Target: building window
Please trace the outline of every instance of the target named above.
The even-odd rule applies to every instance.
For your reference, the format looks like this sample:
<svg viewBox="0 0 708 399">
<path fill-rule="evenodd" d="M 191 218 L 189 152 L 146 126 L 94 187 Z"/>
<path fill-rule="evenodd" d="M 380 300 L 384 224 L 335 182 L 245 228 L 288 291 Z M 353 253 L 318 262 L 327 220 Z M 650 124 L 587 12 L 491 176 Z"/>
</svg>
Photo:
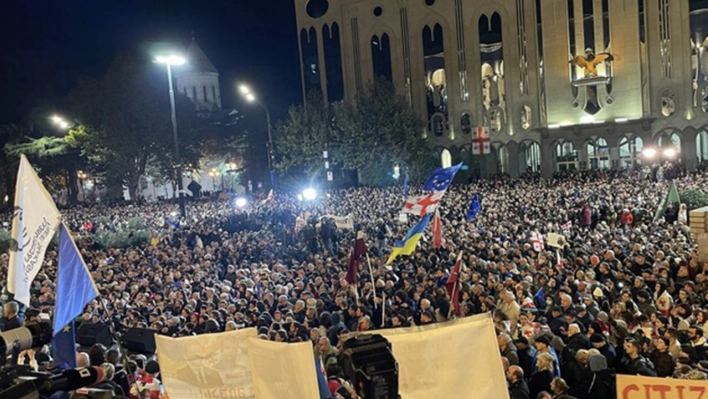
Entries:
<svg viewBox="0 0 708 399">
<path fill-rule="evenodd" d="M 452 159 L 450 151 L 447 149 L 443 149 L 441 153 L 441 166 L 445 168 L 453 166 L 452 165 Z"/>
<path fill-rule="evenodd" d="M 393 81 L 392 75 L 391 54 L 390 40 L 388 34 L 384 33 L 381 37 L 374 35 L 371 40 L 371 46 L 374 78 L 382 78 L 390 82 Z"/>
<path fill-rule="evenodd" d="M 563 171 L 568 170 L 570 171 L 578 169 L 578 157 L 577 152 L 571 142 L 564 142 L 562 143 L 556 143 L 555 149 L 556 171 Z"/>
<path fill-rule="evenodd" d="M 586 148 L 588 160 L 589 168 L 594 170 L 597 169 L 610 169 L 610 159 L 608 143 L 604 138 L 599 138 L 596 140 L 589 140 L 586 144 Z"/>
<path fill-rule="evenodd" d="M 643 140 L 639 137 L 635 137 L 629 138 L 625 137 L 620 140 L 619 147 L 619 151 L 621 166 L 626 169 L 632 169 L 641 165 L 641 154 L 643 147 Z"/>
<path fill-rule="evenodd" d="M 697 158 L 699 162 L 708 161 L 708 134 L 705 130 L 701 130 L 697 135 L 696 140 L 696 144 Z"/>
<path fill-rule="evenodd" d="M 207 87 L 205 86 L 203 86 L 203 101 L 206 102 L 204 103 L 209 102 L 207 94 Z"/>
<path fill-rule="evenodd" d="M 541 152 L 540 145 L 535 142 L 527 142 L 522 144 L 522 148 L 526 167 L 525 172 L 530 173 L 540 172 L 541 166 Z"/>
<path fill-rule="evenodd" d="M 197 101 L 197 91 L 196 86 L 193 86 L 192 89 L 192 101 L 196 103 Z"/>
</svg>

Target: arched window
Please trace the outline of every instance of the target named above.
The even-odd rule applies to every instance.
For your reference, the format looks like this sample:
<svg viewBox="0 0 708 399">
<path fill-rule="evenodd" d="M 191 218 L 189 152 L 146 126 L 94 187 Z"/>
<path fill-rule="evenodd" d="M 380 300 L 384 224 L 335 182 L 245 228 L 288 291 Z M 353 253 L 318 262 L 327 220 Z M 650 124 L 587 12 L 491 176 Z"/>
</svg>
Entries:
<svg viewBox="0 0 708 399">
<path fill-rule="evenodd" d="M 212 87 L 212 99 L 215 104 L 217 100 L 216 89 L 216 88 L 213 84 Z"/>
<path fill-rule="evenodd" d="M 203 102 L 209 102 L 207 92 L 207 87 L 205 86 L 203 86 Z"/>
<path fill-rule="evenodd" d="M 639 137 L 635 137 L 629 138 L 625 137 L 620 140 L 619 147 L 620 162 L 622 167 L 628 169 L 632 169 L 641 165 L 641 154 L 643 147 L 643 140 Z"/>
<path fill-rule="evenodd" d="M 540 145 L 534 141 L 529 144 L 525 145 L 524 156 L 526 168 L 526 172 L 539 172 L 541 167 L 541 152 Z"/>
<path fill-rule="evenodd" d="M 445 168 L 452 166 L 452 159 L 451 154 L 448 149 L 443 149 L 441 153 L 441 166 Z"/>
<path fill-rule="evenodd" d="M 657 143 L 660 148 L 666 148 L 673 147 L 679 153 L 681 149 L 681 137 L 675 132 L 664 132 L 659 135 Z"/>
<path fill-rule="evenodd" d="M 509 153 L 508 148 L 504 145 L 498 148 L 497 153 L 498 159 L 498 163 L 497 167 L 500 174 L 505 174 L 509 172 Z"/>
<path fill-rule="evenodd" d="M 392 75 L 391 52 L 390 40 L 388 34 L 384 33 L 381 37 L 374 35 L 371 40 L 371 46 L 374 78 L 383 78 L 392 83 Z"/>
<path fill-rule="evenodd" d="M 591 169 L 610 169 L 610 160 L 608 142 L 603 138 L 599 138 L 595 141 L 589 140 L 586 144 L 586 148 L 589 167 Z"/>
<path fill-rule="evenodd" d="M 571 142 L 563 142 L 561 143 L 557 143 L 554 150 L 555 154 L 556 168 L 557 171 L 568 170 L 578 170 L 578 157 L 577 152 Z"/>
<path fill-rule="evenodd" d="M 193 86 L 192 89 L 192 100 L 195 104 L 197 101 L 197 91 L 196 86 Z"/>
<path fill-rule="evenodd" d="M 700 162 L 708 160 L 708 134 L 705 130 L 701 130 L 696 137 L 696 146 L 697 158 Z"/>
</svg>

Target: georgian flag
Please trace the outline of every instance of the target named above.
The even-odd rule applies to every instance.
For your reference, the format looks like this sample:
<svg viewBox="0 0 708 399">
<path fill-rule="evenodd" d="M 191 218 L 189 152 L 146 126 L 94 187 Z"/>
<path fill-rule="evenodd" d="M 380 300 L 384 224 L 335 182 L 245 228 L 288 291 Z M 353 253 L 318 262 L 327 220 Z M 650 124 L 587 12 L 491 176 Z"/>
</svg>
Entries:
<svg viewBox="0 0 708 399">
<path fill-rule="evenodd" d="M 531 235 L 531 242 L 533 246 L 533 248 L 536 252 L 540 252 L 543 250 L 544 246 L 543 242 L 544 238 L 541 234 L 537 232 L 533 232 Z"/>
<path fill-rule="evenodd" d="M 401 213 L 409 213 L 422 216 L 432 213 L 436 210 L 441 200 L 445 193 L 445 191 L 434 191 L 424 195 L 416 196 L 412 196 L 407 199 Z"/>
<path fill-rule="evenodd" d="M 473 155 L 490 154 L 491 152 L 490 141 L 491 143 L 490 135 L 490 131 L 489 127 L 477 127 L 473 134 L 472 141 L 472 151 Z"/>
</svg>

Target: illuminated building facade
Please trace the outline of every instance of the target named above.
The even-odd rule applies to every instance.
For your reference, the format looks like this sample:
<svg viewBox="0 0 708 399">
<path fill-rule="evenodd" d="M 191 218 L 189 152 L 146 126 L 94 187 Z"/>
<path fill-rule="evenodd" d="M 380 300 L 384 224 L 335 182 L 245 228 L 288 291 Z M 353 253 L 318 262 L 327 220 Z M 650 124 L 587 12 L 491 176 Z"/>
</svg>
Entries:
<svg viewBox="0 0 708 399">
<path fill-rule="evenodd" d="M 329 102 L 355 98 L 375 76 L 389 79 L 427 123 L 423 134 L 440 156 L 443 164 L 465 161 L 483 176 L 503 172 L 515 177 L 526 171 L 539 171 L 547 178 L 560 169 L 631 168 L 647 162 L 647 155 L 655 152 L 653 159 L 680 157 L 690 171 L 708 156 L 708 1 L 659 0 L 294 0 L 296 6 L 303 93 L 318 89 Z M 479 125 L 490 127 L 492 154 L 484 156 L 470 154 L 473 133 Z"/>
</svg>

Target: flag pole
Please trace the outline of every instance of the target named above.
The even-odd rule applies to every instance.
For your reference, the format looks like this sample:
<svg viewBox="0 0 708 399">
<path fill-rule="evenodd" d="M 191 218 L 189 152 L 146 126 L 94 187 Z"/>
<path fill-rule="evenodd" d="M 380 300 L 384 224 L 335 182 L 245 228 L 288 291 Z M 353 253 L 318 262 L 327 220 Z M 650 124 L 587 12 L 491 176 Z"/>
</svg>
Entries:
<svg viewBox="0 0 708 399">
<path fill-rule="evenodd" d="M 376 283 L 373 272 L 369 255 L 367 250 L 366 256 L 371 279 L 372 281 L 372 286 L 374 297 L 375 299 L 376 297 Z M 377 306 L 374 299 L 375 307 L 377 307 Z"/>
<path fill-rule="evenodd" d="M 459 295 L 459 270 L 460 270 L 462 266 L 460 262 L 460 269 L 458 269 L 458 275 L 455 282 L 452 293 L 454 295 Z M 452 296 L 451 295 L 450 302 L 450 306 L 447 317 L 449 320 L 454 309 L 454 304 L 453 306 L 454 301 Z M 463 253 L 463 251 L 460 251 L 457 258 L 456 263 L 461 261 Z M 454 271 L 454 267 L 453 265 L 453 269 Z"/>
</svg>

